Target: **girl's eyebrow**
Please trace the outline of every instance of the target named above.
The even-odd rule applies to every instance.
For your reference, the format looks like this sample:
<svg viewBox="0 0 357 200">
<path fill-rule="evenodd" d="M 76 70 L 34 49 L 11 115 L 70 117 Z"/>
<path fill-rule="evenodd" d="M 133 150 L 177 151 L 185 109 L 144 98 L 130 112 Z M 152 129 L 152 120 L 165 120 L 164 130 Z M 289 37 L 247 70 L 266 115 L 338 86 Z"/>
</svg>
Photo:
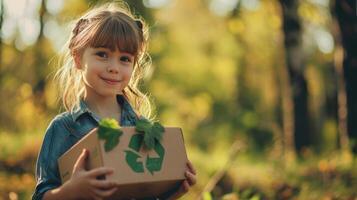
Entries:
<svg viewBox="0 0 357 200">
<path fill-rule="evenodd" d="M 94 49 L 103 49 L 113 51 L 108 48 L 104 46 L 100 46 L 98 47 L 94 47 Z"/>
<path fill-rule="evenodd" d="M 130 53 L 126 52 L 120 52 L 120 54 L 128 56 L 130 56 L 134 57 L 134 55 Z"/>
<path fill-rule="evenodd" d="M 103 46 L 99 46 L 97 47 L 92 48 L 95 49 L 99 49 L 106 50 L 111 52 L 115 52 L 117 50 L 113 50 L 107 47 Z M 133 57 L 135 56 L 131 53 L 127 52 L 123 52 L 119 51 L 121 55 L 124 55 Z"/>
</svg>

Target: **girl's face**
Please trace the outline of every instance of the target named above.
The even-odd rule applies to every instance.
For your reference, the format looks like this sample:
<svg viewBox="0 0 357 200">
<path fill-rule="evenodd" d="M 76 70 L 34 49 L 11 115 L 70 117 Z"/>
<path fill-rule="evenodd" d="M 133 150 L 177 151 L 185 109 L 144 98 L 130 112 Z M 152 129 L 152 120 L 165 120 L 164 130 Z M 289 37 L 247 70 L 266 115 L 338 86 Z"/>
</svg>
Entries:
<svg viewBox="0 0 357 200">
<path fill-rule="evenodd" d="M 81 69 L 84 82 L 85 82 L 87 94 L 93 92 L 101 96 L 114 96 L 122 93 L 123 89 L 127 86 L 130 80 L 133 71 L 134 63 L 134 56 L 130 54 L 122 52 L 118 50 L 113 51 L 107 48 L 89 48 L 91 47 L 85 49 L 79 63 L 77 62 L 77 67 Z"/>
</svg>

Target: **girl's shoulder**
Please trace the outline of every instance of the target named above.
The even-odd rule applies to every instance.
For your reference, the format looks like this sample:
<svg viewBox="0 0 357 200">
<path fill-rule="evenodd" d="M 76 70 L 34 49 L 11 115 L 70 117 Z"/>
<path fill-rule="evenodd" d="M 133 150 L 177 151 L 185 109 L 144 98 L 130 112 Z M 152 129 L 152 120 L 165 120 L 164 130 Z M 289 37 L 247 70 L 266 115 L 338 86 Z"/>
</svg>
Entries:
<svg viewBox="0 0 357 200">
<path fill-rule="evenodd" d="M 50 126 L 56 126 L 61 125 L 63 126 L 69 123 L 70 123 L 71 119 L 71 115 L 70 112 L 66 111 L 56 115 L 51 121 L 50 124 Z"/>
<path fill-rule="evenodd" d="M 97 122 L 93 119 L 89 113 L 83 113 L 82 112 L 80 116 L 76 116 L 78 115 L 78 113 L 66 111 L 55 116 L 50 123 L 48 127 L 47 132 L 49 132 L 49 130 L 55 130 L 51 132 L 61 132 L 57 134 L 61 134 L 63 136 L 73 136 L 76 138 L 80 138 L 82 137 L 92 129 L 96 127 L 97 126 Z"/>
<path fill-rule="evenodd" d="M 68 123 L 70 115 L 67 113 L 62 113 L 57 115 L 51 120 L 51 121 L 47 128 L 43 139 L 40 156 L 42 161 L 44 162 L 48 162 L 50 160 L 55 160 L 64 152 L 68 149 L 73 142 L 70 141 L 76 141 L 70 138 L 73 138 L 69 136 L 71 135 L 71 134 L 68 128 Z M 52 164 L 55 163 L 54 161 Z"/>
<path fill-rule="evenodd" d="M 57 114 L 51 121 L 48 126 L 46 131 L 47 133 L 58 132 L 65 132 L 70 131 L 71 121 L 71 114 L 68 112 L 62 112 L 64 113 Z"/>
</svg>

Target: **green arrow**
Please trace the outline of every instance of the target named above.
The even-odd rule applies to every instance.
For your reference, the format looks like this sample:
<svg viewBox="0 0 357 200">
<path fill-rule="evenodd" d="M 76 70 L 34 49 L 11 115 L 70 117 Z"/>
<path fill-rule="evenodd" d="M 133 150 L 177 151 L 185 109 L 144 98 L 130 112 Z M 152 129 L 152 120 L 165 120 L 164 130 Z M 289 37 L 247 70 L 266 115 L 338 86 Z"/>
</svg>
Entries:
<svg viewBox="0 0 357 200">
<path fill-rule="evenodd" d="M 142 144 L 143 136 L 142 134 L 136 134 L 132 136 L 129 143 L 129 148 L 130 148 L 138 152 L 139 152 L 140 148 Z"/>
<path fill-rule="evenodd" d="M 154 171 L 160 171 L 162 167 L 165 151 L 163 147 L 160 142 L 156 140 L 156 143 L 154 148 L 155 152 L 160 156 L 157 158 L 151 158 L 148 154 L 146 161 L 146 167 L 153 176 Z"/>
<path fill-rule="evenodd" d="M 129 150 L 125 150 L 126 156 L 126 161 L 132 170 L 138 173 L 143 173 L 144 171 L 143 163 L 136 160 L 141 157 L 140 155 L 136 154 L 136 153 Z"/>
</svg>

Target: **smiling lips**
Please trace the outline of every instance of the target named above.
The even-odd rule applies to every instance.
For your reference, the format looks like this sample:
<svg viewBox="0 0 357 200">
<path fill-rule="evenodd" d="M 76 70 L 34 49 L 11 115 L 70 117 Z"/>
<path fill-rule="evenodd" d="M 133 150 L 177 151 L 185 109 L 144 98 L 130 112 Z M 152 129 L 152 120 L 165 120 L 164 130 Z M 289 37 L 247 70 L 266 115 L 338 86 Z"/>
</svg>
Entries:
<svg viewBox="0 0 357 200">
<path fill-rule="evenodd" d="M 101 79 L 105 81 L 107 83 L 111 85 L 113 85 L 117 84 L 121 82 L 120 80 L 110 79 L 101 77 Z"/>
</svg>

